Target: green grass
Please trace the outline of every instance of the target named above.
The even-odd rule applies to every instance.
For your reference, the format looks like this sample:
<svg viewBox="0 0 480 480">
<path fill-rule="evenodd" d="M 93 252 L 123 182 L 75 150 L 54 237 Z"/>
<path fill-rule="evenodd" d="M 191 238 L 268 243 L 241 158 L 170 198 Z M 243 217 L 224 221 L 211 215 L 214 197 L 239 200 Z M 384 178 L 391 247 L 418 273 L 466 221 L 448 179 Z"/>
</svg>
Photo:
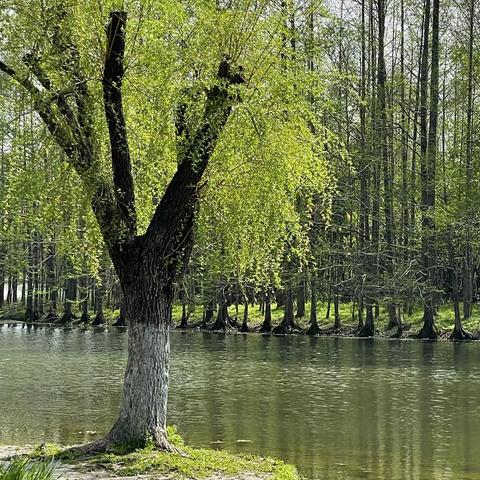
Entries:
<svg viewBox="0 0 480 480">
<path fill-rule="evenodd" d="M 151 472 L 163 474 L 173 474 L 179 478 L 202 479 L 215 475 L 226 475 L 231 476 L 244 472 L 272 474 L 272 480 L 296 480 L 300 478 L 293 466 L 287 465 L 280 461 L 249 455 L 235 455 L 221 450 L 195 449 L 184 446 L 181 454 L 158 452 L 151 448 L 140 449 L 128 454 L 119 454 L 113 453 L 105 454 L 91 460 L 91 464 L 112 470 L 118 475 L 133 476 Z"/>
<path fill-rule="evenodd" d="M 93 471 L 99 469 L 105 469 L 113 472 L 118 476 L 133 476 L 147 473 L 171 475 L 175 478 L 184 479 L 200 480 L 216 475 L 230 476 L 246 472 L 254 474 L 270 474 L 272 480 L 301 480 L 296 468 L 281 461 L 247 454 L 232 454 L 226 451 L 205 449 L 196 449 L 186 446 L 174 427 L 168 427 L 168 436 L 171 443 L 178 449 L 180 453 L 171 453 L 158 451 L 151 445 L 144 448 L 131 451 L 125 446 L 120 446 L 112 452 L 95 455 L 85 458 L 81 452 L 59 446 L 54 444 L 44 444 L 36 449 L 29 455 L 30 459 L 45 459 L 56 458 L 65 463 L 80 463 L 83 469 Z M 43 480 L 42 476 L 37 480 Z"/>
<path fill-rule="evenodd" d="M 0 480 L 52 480 L 54 477 L 55 463 L 51 460 L 46 460 L 35 462 L 33 462 L 27 458 L 19 458 L 14 460 L 4 467 L 0 466 Z"/>
</svg>

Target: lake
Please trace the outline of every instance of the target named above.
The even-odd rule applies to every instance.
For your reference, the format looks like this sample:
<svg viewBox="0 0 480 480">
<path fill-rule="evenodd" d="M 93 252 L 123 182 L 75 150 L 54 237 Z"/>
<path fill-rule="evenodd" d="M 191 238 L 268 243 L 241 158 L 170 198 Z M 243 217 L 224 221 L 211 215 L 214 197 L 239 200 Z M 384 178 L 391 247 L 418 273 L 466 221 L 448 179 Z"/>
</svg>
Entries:
<svg viewBox="0 0 480 480">
<path fill-rule="evenodd" d="M 366 340 L 343 338 L 274 337 L 255 335 L 230 335 L 190 332 L 172 332 L 172 360 L 168 423 L 175 424 L 189 445 L 263 454 L 281 458 L 297 466 L 308 479 L 480 479 L 480 344 L 423 343 L 418 341 Z M 99 437 L 109 429 L 117 415 L 126 355 L 127 331 L 112 329 L 107 331 L 57 328 L 40 328 L 0 325 L 0 444 L 28 444 L 46 441 L 68 444 L 84 442 Z"/>
</svg>

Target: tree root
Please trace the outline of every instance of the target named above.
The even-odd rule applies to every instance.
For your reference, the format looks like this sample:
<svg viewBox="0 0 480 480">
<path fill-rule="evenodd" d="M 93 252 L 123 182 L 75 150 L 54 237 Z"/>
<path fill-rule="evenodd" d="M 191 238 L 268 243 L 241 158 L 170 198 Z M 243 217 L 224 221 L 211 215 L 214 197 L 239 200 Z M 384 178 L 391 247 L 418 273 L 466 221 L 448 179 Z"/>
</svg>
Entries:
<svg viewBox="0 0 480 480">
<path fill-rule="evenodd" d="M 97 326 L 104 325 L 106 322 L 106 320 L 103 314 L 97 314 L 93 322 L 92 323 L 93 326 Z"/>
<path fill-rule="evenodd" d="M 185 330 L 190 328 L 189 324 L 188 323 L 187 319 L 182 317 L 181 322 L 176 328 L 179 329 Z"/>
<path fill-rule="evenodd" d="M 274 327 L 271 333 L 275 335 L 285 335 L 292 334 L 296 332 L 301 332 L 300 328 L 294 323 L 286 324 L 288 323 L 283 322 L 278 325 L 278 326 Z"/>
<path fill-rule="evenodd" d="M 322 332 L 319 326 L 317 325 L 319 324 L 315 322 L 311 324 L 308 329 L 305 333 L 305 335 L 312 336 L 318 336 L 322 334 Z"/>
<path fill-rule="evenodd" d="M 77 458 L 93 456 L 101 453 L 116 452 L 120 450 L 123 452 L 134 451 L 139 448 L 145 447 L 145 444 L 139 443 L 127 443 L 117 439 L 111 431 L 107 436 L 98 440 L 82 445 L 71 447 L 63 453 L 67 455 L 71 453 Z M 164 434 L 156 435 L 154 442 L 156 450 L 186 456 L 185 452 L 170 443 Z M 125 447 L 131 444 L 131 448 L 127 448 Z"/>
<path fill-rule="evenodd" d="M 427 325 L 427 326 L 424 325 L 421 330 L 417 333 L 416 338 L 420 339 L 429 340 L 437 340 L 438 336 L 438 331 L 436 327 L 431 325 Z"/>
<path fill-rule="evenodd" d="M 213 325 L 210 329 L 212 331 L 226 331 L 232 329 L 238 329 L 239 325 L 236 319 L 236 318 L 227 317 L 226 319 L 217 319 Z"/>
<path fill-rule="evenodd" d="M 56 323 L 64 325 L 65 324 L 69 324 L 73 322 L 73 321 L 78 318 L 72 313 L 69 313 L 65 312 L 62 316 L 62 317 L 58 319 Z"/>
<path fill-rule="evenodd" d="M 268 321 L 266 322 L 264 321 L 259 330 L 259 333 L 266 334 L 270 334 L 272 331 L 272 327 L 270 322 Z"/>
<path fill-rule="evenodd" d="M 398 325 L 397 326 L 397 330 L 390 334 L 389 338 L 393 338 L 391 339 L 397 338 L 401 338 L 401 337 L 403 333 L 403 327 Z"/>
<path fill-rule="evenodd" d="M 127 325 L 127 323 L 125 317 L 122 315 L 120 315 L 117 319 L 115 323 L 112 324 L 112 326 L 117 327 L 126 327 Z"/>
<path fill-rule="evenodd" d="M 364 325 L 358 332 L 358 337 L 365 338 L 373 337 L 375 334 L 375 330 L 373 325 Z"/>
<path fill-rule="evenodd" d="M 46 314 L 42 320 L 42 322 L 50 323 L 54 323 L 58 322 L 59 318 L 55 311 L 51 311 L 50 312 Z"/>
<path fill-rule="evenodd" d="M 242 323 L 242 324 L 239 330 L 242 333 L 249 333 L 251 331 L 247 323 Z"/>
<path fill-rule="evenodd" d="M 454 329 L 448 338 L 451 341 L 470 341 L 474 340 L 474 336 L 469 332 L 463 329 L 464 328 L 459 329 L 455 328 Z"/>
</svg>

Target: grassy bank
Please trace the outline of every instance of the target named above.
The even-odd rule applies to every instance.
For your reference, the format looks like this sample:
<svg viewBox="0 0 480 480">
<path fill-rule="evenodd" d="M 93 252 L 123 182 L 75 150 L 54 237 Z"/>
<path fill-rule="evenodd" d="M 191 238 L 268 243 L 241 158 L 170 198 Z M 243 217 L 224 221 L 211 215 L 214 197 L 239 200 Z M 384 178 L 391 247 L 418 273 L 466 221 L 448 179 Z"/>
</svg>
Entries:
<svg viewBox="0 0 480 480">
<path fill-rule="evenodd" d="M 440 306 L 436 318 L 436 323 L 439 330 L 445 334 L 453 331 L 454 321 L 453 305 L 446 303 Z M 342 328 L 339 333 L 345 335 L 351 335 L 357 326 L 356 312 L 352 317 L 353 303 L 341 303 L 340 308 L 340 313 Z M 404 333 L 406 336 L 419 331 L 422 325 L 423 310 L 421 305 L 416 305 L 411 313 L 402 312 L 402 320 L 408 327 Z M 6 321 L 10 320 L 23 322 L 24 316 L 24 307 L 20 304 L 15 304 L 0 309 L 0 320 Z M 320 301 L 317 305 L 318 321 L 321 329 L 328 333 L 333 325 L 333 304 L 331 308 L 330 318 L 326 318 L 327 304 Z M 474 303 L 472 317 L 464 322 L 464 328 L 473 333 L 480 332 L 480 305 Z M 263 315 L 258 306 L 249 307 L 249 327 L 254 331 L 259 328 L 263 321 Z M 388 314 L 385 307 L 381 306 L 379 316 L 376 322 L 376 329 L 377 335 L 383 335 L 388 324 Z M 306 313 L 304 317 L 295 319 L 301 330 L 307 330 L 310 312 L 310 305 L 307 301 L 306 308 Z M 275 326 L 280 323 L 284 313 L 283 309 L 272 307 L 272 322 Z M 175 325 L 179 325 L 182 314 L 182 305 L 176 304 L 173 308 L 172 317 Z M 202 315 L 202 306 L 198 306 L 189 319 L 189 324 L 193 325 L 200 322 Z M 234 305 L 229 308 L 230 317 L 237 317 L 240 324 L 243 317 L 243 305 L 239 305 L 238 312 Z M 105 317 L 108 324 L 113 324 L 119 316 L 118 310 L 105 310 Z"/>
<path fill-rule="evenodd" d="M 54 463 L 60 467 L 62 478 L 68 478 L 68 472 L 105 472 L 112 477 L 122 477 L 142 475 L 163 475 L 173 479 L 196 479 L 234 480 L 238 478 L 280 480 L 301 480 L 296 468 L 281 461 L 252 455 L 234 454 L 222 450 L 196 449 L 187 446 L 173 428 L 169 427 L 168 431 L 170 441 L 181 453 L 171 453 L 158 451 L 152 446 L 134 450 L 119 447 L 116 451 L 86 456 L 79 449 L 62 447 L 55 444 L 43 444 L 16 460 L 16 465 L 23 465 L 23 470 L 27 476 L 3 477 L 0 469 L 0 480 L 31 480 L 27 473 L 32 466 L 35 471 L 42 469 L 47 470 L 54 476 L 45 475 L 35 480 L 49 480 L 57 477 L 51 468 Z"/>
</svg>

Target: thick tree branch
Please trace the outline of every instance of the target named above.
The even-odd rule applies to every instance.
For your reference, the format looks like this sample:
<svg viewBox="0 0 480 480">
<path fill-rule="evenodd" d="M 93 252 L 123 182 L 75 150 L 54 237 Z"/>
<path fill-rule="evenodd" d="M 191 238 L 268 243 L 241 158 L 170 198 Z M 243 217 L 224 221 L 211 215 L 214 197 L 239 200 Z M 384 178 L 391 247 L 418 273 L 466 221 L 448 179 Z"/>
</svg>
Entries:
<svg viewBox="0 0 480 480">
<path fill-rule="evenodd" d="M 198 206 L 198 186 L 218 141 L 219 137 L 227 122 L 233 105 L 239 99 L 229 94 L 229 87 L 236 84 L 245 83 L 241 71 L 233 72 L 229 59 L 225 59 L 221 62 L 217 76 L 219 82 L 207 92 L 207 96 L 203 120 L 195 132 L 186 135 L 186 143 L 182 149 L 177 170 L 167 188 L 164 195 L 157 208 L 145 236 L 148 246 L 152 253 L 164 261 L 175 261 L 180 259 L 182 244 L 187 248 L 191 234 L 193 218 Z"/>
<path fill-rule="evenodd" d="M 94 166 L 95 149 L 91 132 L 92 124 L 82 125 L 77 117 L 82 117 L 87 124 L 90 120 L 86 115 L 86 103 L 88 94 L 86 84 L 57 92 L 50 89 L 43 93 L 27 75 L 21 74 L 5 63 L 0 60 L 0 71 L 6 74 L 31 94 L 35 109 L 47 127 L 54 139 L 66 154 L 71 164 L 77 172 L 88 190 L 92 192 L 92 208 L 98 220 L 105 241 L 114 254 L 122 250 L 120 244 L 124 242 L 125 237 L 122 233 L 125 229 L 125 222 L 117 204 L 116 196 L 110 182 L 104 180 Z M 67 95 L 82 95 L 75 101 L 81 102 L 85 112 L 81 115 L 73 110 L 67 102 Z M 42 77 L 44 86 L 51 85 L 46 77 Z M 35 69 L 40 76 L 43 76 L 37 64 Z M 30 73 L 37 75 L 30 69 Z M 78 72 L 79 78 L 82 72 Z"/>
<path fill-rule="evenodd" d="M 136 220 L 134 186 L 126 126 L 123 110 L 122 91 L 122 83 L 124 70 L 125 33 L 127 13 L 123 11 L 114 11 L 110 13 L 110 18 L 107 30 L 107 48 L 103 79 L 104 105 L 109 132 L 114 186 L 116 190 L 118 204 L 127 225 L 129 232 L 132 236 L 136 234 Z"/>
</svg>

